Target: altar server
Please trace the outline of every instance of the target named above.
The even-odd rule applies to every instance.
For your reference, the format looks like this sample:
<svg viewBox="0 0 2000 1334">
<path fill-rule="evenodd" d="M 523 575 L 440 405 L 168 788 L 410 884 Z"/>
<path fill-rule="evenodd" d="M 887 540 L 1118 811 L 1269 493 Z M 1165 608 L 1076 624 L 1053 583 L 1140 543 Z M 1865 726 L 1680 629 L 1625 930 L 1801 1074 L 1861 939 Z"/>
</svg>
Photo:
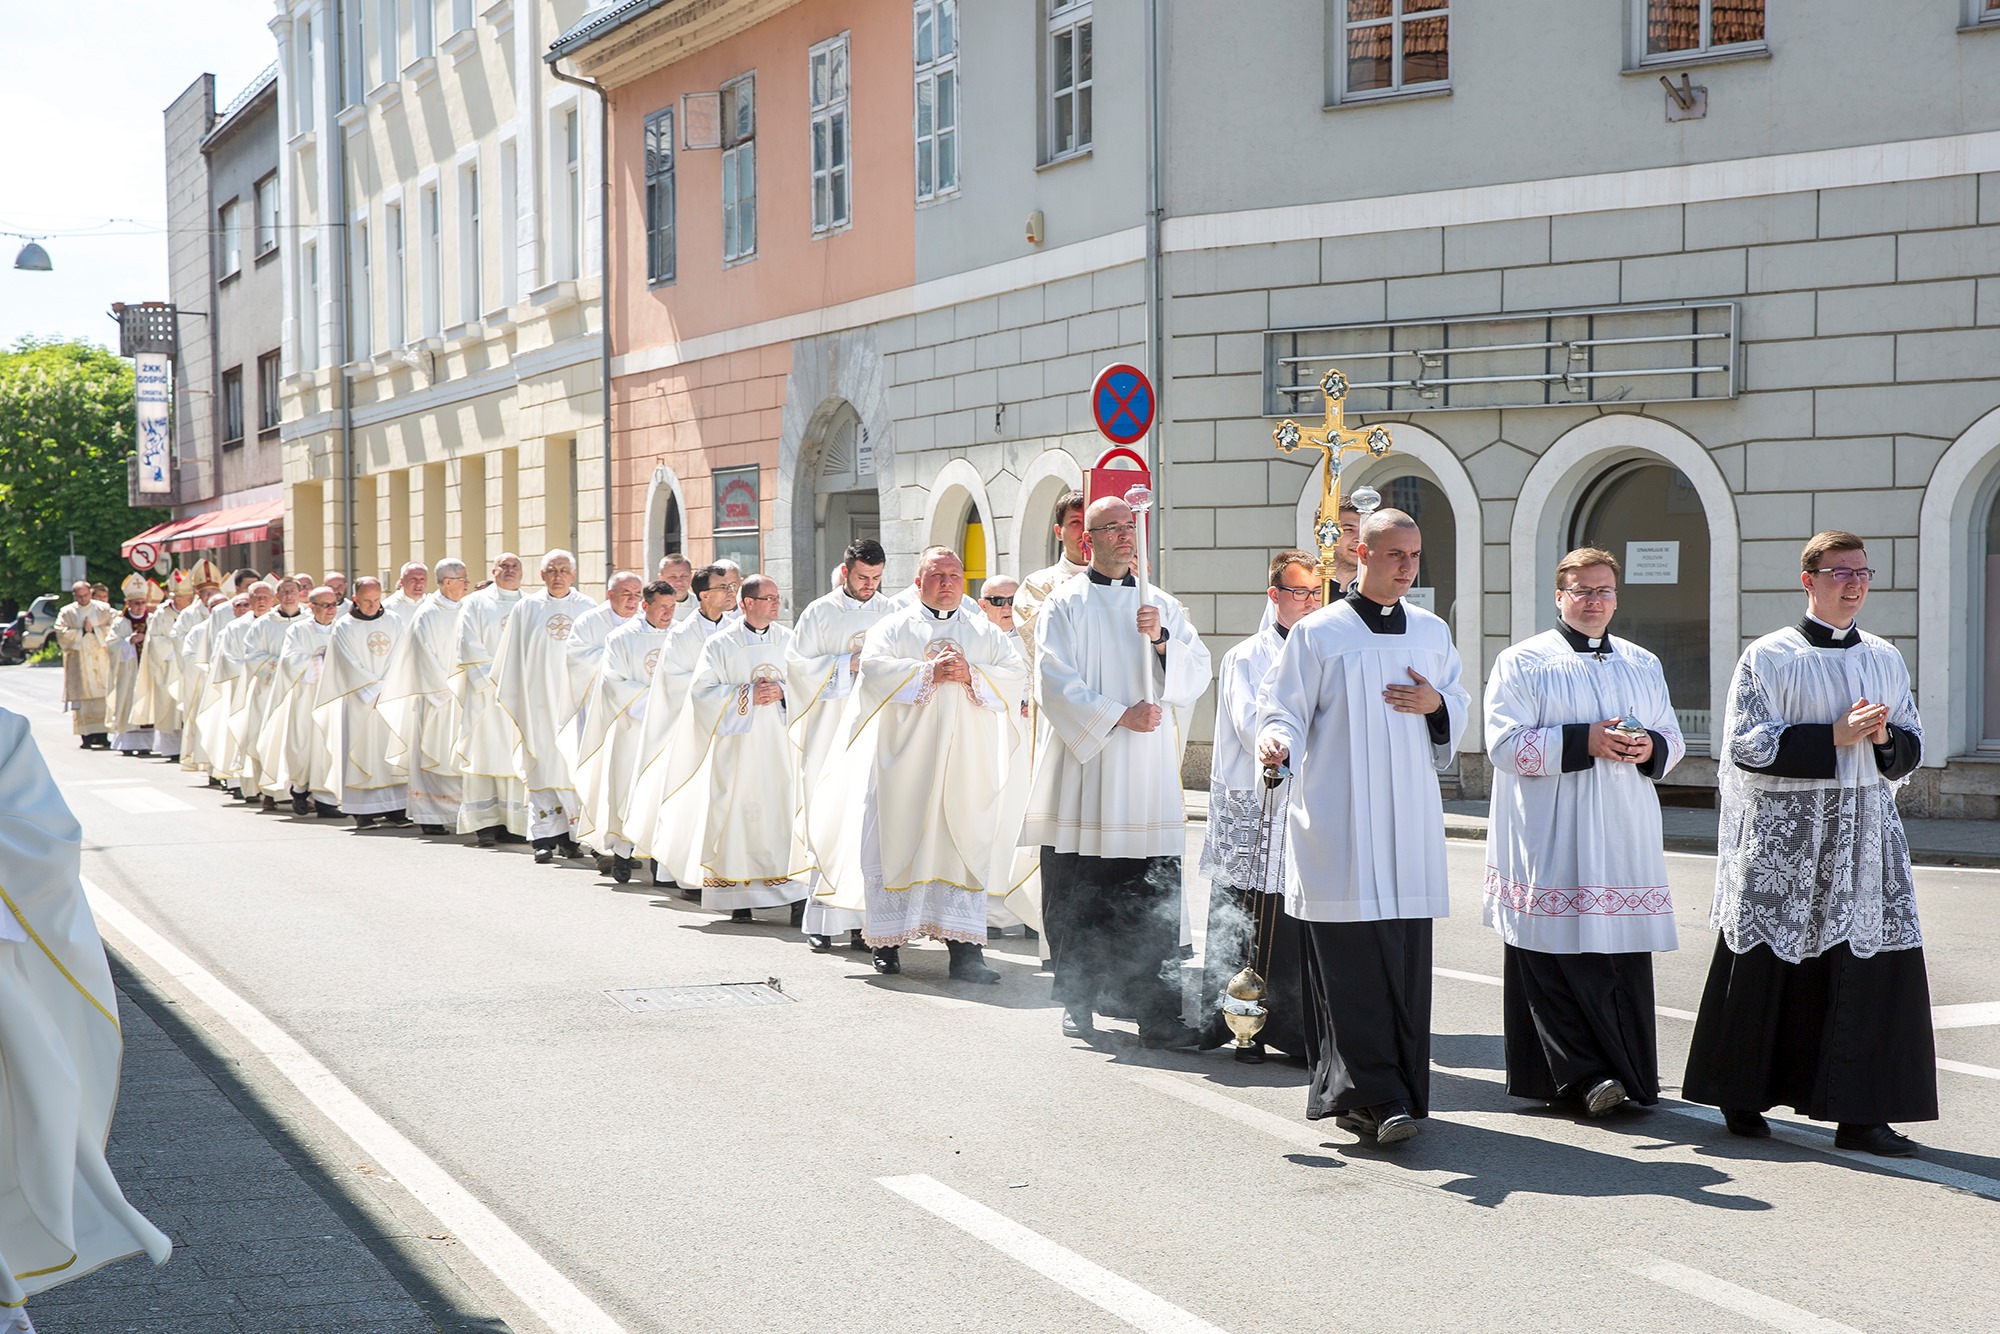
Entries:
<svg viewBox="0 0 2000 1334">
<path fill-rule="evenodd" d="M 1720 933 L 1694 1031 L 1683 1088 L 1689 1100 L 1719 1106 L 1732 1133 L 1755 1138 L 1769 1134 L 1763 1111 L 1782 1103 L 1810 1118 L 1837 1122 L 1836 1146 L 1883 1156 L 1911 1156 L 1917 1147 L 1889 1124 L 1938 1117 L 1934 1042 L 1924 953 L 1908 847 L 1894 792 L 1920 763 L 1922 734 L 1904 659 L 1894 646 L 1856 625 L 1874 576 L 1862 539 L 1850 532 L 1824 531 L 1805 544 L 1800 565 L 1808 611 L 1798 624 L 1755 640 L 1736 665 L 1718 744 L 1721 810 L 1716 891 L 1710 920 Z"/>
<path fill-rule="evenodd" d="M 351 605 L 336 621 L 316 699 L 316 707 L 332 761 L 334 803 L 364 831 L 381 823 L 406 826 L 407 786 L 405 770 L 388 759 L 393 733 L 375 706 L 389 659 L 401 630 L 401 623 L 383 608 L 381 582 L 370 575 L 353 581 Z"/>
<path fill-rule="evenodd" d="M 1362 524 L 1357 585 L 1344 599 L 1293 628 L 1259 699 L 1259 759 L 1266 764 L 1290 764 L 1294 774 L 1287 819 L 1286 909 L 1307 932 L 1307 1056 L 1313 1067 L 1307 1118 L 1336 1117 L 1338 1125 L 1385 1145 L 1409 1138 L 1428 1114 L 1432 919 L 1449 915 L 1447 868 L 1438 774 L 1451 764 L 1472 706 L 1449 630 L 1440 618 L 1403 600 L 1419 569 L 1422 536 L 1414 520 L 1399 510 L 1381 509 Z"/>
<path fill-rule="evenodd" d="M 1020 845 L 1040 849 L 1041 905 L 1066 1035 L 1090 1036 L 1096 1012 L 1134 1019 L 1149 1046 L 1192 1047 L 1197 1036 L 1180 1021 L 1181 999 L 1174 975 L 1183 917 L 1181 863 L 1185 840 L 1185 810 L 1179 775 L 1184 720 L 1211 681 L 1210 656 L 1179 601 L 1156 586 L 1141 592 L 1134 577 L 1138 546 L 1135 515 L 1123 500 L 1108 497 L 1092 504 L 1085 515 L 1093 549 L 1089 569 L 1052 589 L 1034 619 L 1037 660 L 1036 696 L 1051 739 L 1037 754 Z"/>
<path fill-rule="evenodd" d="M 462 780 L 453 757 L 460 715 L 458 703 L 450 692 L 450 680 L 456 667 L 459 623 L 470 579 L 463 561 L 448 559 L 439 562 L 435 571 L 437 588 L 420 602 L 391 656 L 378 706 L 396 739 L 390 745 L 390 760 L 404 768 L 408 787 L 407 817 L 426 835 L 439 836 L 456 831 L 462 796 Z"/>
<path fill-rule="evenodd" d="M 626 827 L 639 762 L 648 695 L 659 661 L 670 635 L 678 603 L 672 584 L 660 580 L 642 589 L 641 614 L 610 632 L 582 711 L 583 730 L 574 772 L 579 800 L 578 838 L 598 852 L 602 868 L 621 884 L 630 880 L 635 850 Z"/>
<path fill-rule="evenodd" d="M 1507 1090 L 1516 1097 L 1577 1102 L 1588 1115 L 1601 1116 L 1627 1100 L 1651 1106 L 1659 1095 L 1652 953 L 1677 948 L 1673 901 L 1667 879 L 1658 800 L 1651 786 L 1676 765 L 1686 751 L 1657 656 L 1606 631 L 1617 605 L 1619 568 L 1611 552 L 1585 547 L 1569 553 L 1556 565 L 1556 627 L 1502 651 L 1495 663 L 1485 697 L 1485 740 L 1494 771 L 1486 866 L 1484 919 L 1502 937 Z"/>
<path fill-rule="evenodd" d="M 537 864 L 550 864 L 559 850 L 568 858 L 583 855 L 573 839 L 578 804 L 568 740 L 562 733 L 574 717 L 578 702 L 570 666 L 569 643 L 576 621 L 596 605 L 575 589 L 574 555 L 557 548 L 546 553 L 539 569 L 543 590 L 522 598 L 509 616 L 496 649 L 493 676 L 496 702 L 514 735 L 513 770 L 522 781 L 529 812 L 528 831 Z"/>
<path fill-rule="evenodd" d="M 524 841 L 527 835 L 528 817 L 525 789 L 515 766 L 516 734 L 495 696 L 494 667 L 505 624 L 522 599 L 523 564 L 515 553 L 502 553 L 490 566 L 491 584 L 466 596 L 459 620 L 456 665 L 450 686 L 461 713 L 453 758 L 462 776 L 462 800 L 456 832 L 476 835 L 479 847 L 493 847 L 499 840 Z"/>
</svg>

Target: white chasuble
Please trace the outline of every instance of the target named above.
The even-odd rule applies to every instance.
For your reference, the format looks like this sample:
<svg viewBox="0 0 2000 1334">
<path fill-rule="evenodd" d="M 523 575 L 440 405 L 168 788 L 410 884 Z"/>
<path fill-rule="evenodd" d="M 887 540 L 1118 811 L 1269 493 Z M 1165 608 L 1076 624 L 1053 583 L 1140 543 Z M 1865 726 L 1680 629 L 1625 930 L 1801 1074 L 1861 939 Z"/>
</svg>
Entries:
<svg viewBox="0 0 2000 1334">
<path fill-rule="evenodd" d="M 811 798 L 841 723 L 844 703 L 853 692 L 864 636 L 891 611 L 890 599 L 878 593 L 866 601 L 858 601 L 839 588 L 811 603 L 794 624 L 787 664 L 787 705 L 791 736 L 800 756 L 800 818 L 809 822 Z"/>
<path fill-rule="evenodd" d="M 568 654 L 571 693 L 574 700 L 568 721 L 576 722 L 576 737 L 580 743 L 584 727 L 584 711 L 588 694 L 598 672 L 609 636 L 618 629 L 644 619 L 641 615 L 619 616 L 608 601 L 594 605 L 575 618 L 566 643 Z"/>
<path fill-rule="evenodd" d="M 639 763 L 648 692 L 673 626 L 656 629 L 640 615 L 610 632 L 583 707 L 583 725 L 575 771 L 580 810 L 576 837 L 598 850 L 621 856 L 632 856 L 633 846 L 625 828 Z"/>
<path fill-rule="evenodd" d="M 1482 920 L 1515 948 L 1557 954 L 1665 951 L 1678 947 L 1673 904 L 1667 880 L 1659 804 L 1652 783 L 1678 763 L 1686 751 L 1657 656 L 1622 639 L 1606 636 L 1581 653 L 1560 630 L 1551 630 L 1503 650 L 1495 662 L 1485 698 L 1485 741 L 1494 770 Z M 1565 728 L 1578 723 L 1596 727 L 1629 714 L 1664 744 L 1664 753 L 1641 770 L 1637 765 L 1566 753 Z"/>
<path fill-rule="evenodd" d="M 1472 706 L 1449 630 L 1439 617 L 1403 601 L 1384 609 L 1368 603 L 1371 614 L 1385 611 L 1406 627 L 1402 633 L 1379 633 L 1367 627 L 1351 601 L 1343 600 L 1310 615 L 1293 628 L 1260 695 L 1258 736 L 1284 743 L 1294 777 L 1287 814 L 1286 912 L 1303 921 L 1348 922 L 1448 916 L 1446 848 L 1437 774 L 1450 767 Z M 1413 668 L 1443 696 L 1444 738 L 1435 740 L 1426 717 L 1395 712 L 1382 695 L 1388 685 L 1409 685 Z"/>
<path fill-rule="evenodd" d="M 331 804 L 333 799 L 323 780 L 332 770 L 331 754 L 315 708 L 319 684 L 334 631 L 333 624 L 321 625 L 309 614 L 289 624 L 277 664 L 274 697 L 259 738 L 259 761 L 272 795 L 311 791 L 318 778 L 323 800 Z"/>
<path fill-rule="evenodd" d="M 703 907 L 716 911 L 779 906 L 805 897 L 804 883 L 789 883 L 810 868 L 793 808 L 796 757 L 787 734 L 784 702 L 760 705 L 752 701 L 753 686 L 762 680 L 782 684 L 789 629 L 774 624 L 758 634 L 738 619 L 704 643 L 671 749 L 665 802 L 653 851 L 680 885 L 703 885 Z"/>
<path fill-rule="evenodd" d="M 206 613 L 182 637 L 180 698 L 183 712 L 183 737 L 181 767 L 184 771 L 205 772 L 210 768 L 202 721 L 203 710 L 206 705 L 214 642 L 229 619 L 228 604 L 220 604 Z"/>
<path fill-rule="evenodd" d="M 211 775 L 232 784 L 241 774 L 242 754 L 237 721 L 247 704 L 248 689 L 247 666 L 251 635 L 258 618 L 246 612 L 230 621 L 215 640 L 211 653 L 208 698 L 204 705 L 201 725 Z"/>
<path fill-rule="evenodd" d="M 1274 623 L 1225 652 L 1219 669 L 1209 794 L 1209 811 L 1199 870 L 1212 882 L 1265 893 L 1285 892 L 1284 817 L 1290 799 L 1290 778 L 1281 781 L 1275 789 L 1266 789 L 1256 754 L 1258 696 L 1286 640 Z"/>
<path fill-rule="evenodd" d="M 639 855 L 656 859 L 669 877 L 672 873 L 663 850 L 671 831 L 662 821 L 681 716 L 706 642 L 741 620 L 734 613 L 710 622 L 695 609 L 676 615 L 645 695 L 633 790 L 627 802 L 626 835 Z"/>
<path fill-rule="evenodd" d="M 516 836 L 527 836 L 528 818 L 525 788 L 515 768 L 516 735 L 506 715 L 497 704 L 494 677 L 495 662 L 506 621 L 523 599 L 521 592 L 492 585 L 465 597 L 458 625 L 457 664 L 451 687 L 460 708 L 460 723 L 453 760 L 462 775 L 462 799 L 457 830 L 464 835 L 502 826 Z"/>
<path fill-rule="evenodd" d="M 407 800 L 405 771 L 387 758 L 393 733 L 375 706 L 389 658 L 403 625 L 395 618 L 380 610 L 371 618 L 352 610 L 337 618 L 314 705 L 331 756 L 329 782 L 312 786 L 333 791 L 335 804 L 347 815 L 369 815 L 404 810 Z"/>
<path fill-rule="evenodd" d="M 106 700 L 106 732 L 111 735 L 115 750 L 150 749 L 151 715 L 140 699 L 142 676 L 141 659 L 145 636 L 143 615 L 135 624 L 129 610 L 133 604 L 129 603 L 112 620 L 107 648 L 112 661 L 112 681 Z"/>
<path fill-rule="evenodd" d="M 172 661 L 168 666 L 168 687 L 176 712 L 176 728 L 183 731 L 191 730 L 192 708 L 190 684 L 192 665 L 191 637 L 198 628 L 206 627 L 210 612 L 198 602 L 193 602 L 175 618 L 169 639 L 173 647 Z"/>
<path fill-rule="evenodd" d="M 528 837 L 535 839 L 572 835 L 578 806 L 573 773 L 574 737 L 567 730 L 579 704 L 572 677 L 569 645 L 577 620 L 592 610 L 594 603 L 574 589 L 557 599 L 543 591 L 522 598 L 506 621 L 494 659 L 495 702 L 515 733 L 514 772 L 523 782 L 529 810 Z"/>
<path fill-rule="evenodd" d="M 171 1242 L 125 1200 L 103 1154 L 119 1089 L 122 1044 L 113 982 L 80 879 L 81 829 L 57 788 L 22 716 L 0 709 L 0 1129 L 0 1307 L 17 1308 L 31 1295 L 141 1252 L 158 1264 L 167 1261 Z"/>
<path fill-rule="evenodd" d="M 921 604 L 884 618 L 866 636 L 846 737 L 822 775 L 826 789 L 812 811 L 813 847 L 821 855 L 819 895 L 848 910 L 865 907 L 865 935 L 871 946 L 894 946 L 924 937 L 981 944 L 986 940 L 988 900 L 1008 894 L 1021 805 L 1007 803 L 1010 792 L 1026 795 L 1009 777 L 1026 756 L 1026 724 L 1017 711 L 1026 671 L 1011 638 L 980 615 L 953 610 L 941 618 Z M 939 651 L 955 643 L 972 669 L 970 682 L 939 682 L 932 676 Z"/>
<path fill-rule="evenodd" d="M 378 706 L 393 735 L 388 758 L 406 772 L 408 788 L 407 818 L 421 825 L 457 827 L 463 788 L 454 755 L 460 716 L 459 704 L 448 688 L 456 667 L 459 621 L 464 604 L 434 591 L 421 600 L 392 652 Z"/>
<path fill-rule="evenodd" d="M 240 722 L 242 758 L 241 775 L 245 796 L 255 793 L 275 797 L 285 795 L 284 787 L 275 783 L 264 761 L 261 743 L 278 692 L 278 666 L 289 631 L 303 622 L 311 622 L 311 615 L 301 610 L 288 617 L 276 608 L 255 622 L 249 641 L 246 662 L 248 697 Z"/>
<path fill-rule="evenodd" d="M 422 598 L 413 598 L 406 594 L 399 585 L 383 599 L 382 609 L 393 617 L 406 628 L 422 602 Z"/>
<path fill-rule="evenodd" d="M 57 614 L 53 634 L 64 654 L 64 699 L 66 703 L 79 704 L 85 701 L 102 701 L 108 694 L 112 683 L 113 665 L 109 649 L 114 613 L 103 603 L 78 604 L 73 602 L 62 607 Z"/>
<path fill-rule="evenodd" d="M 1808 622 L 1760 638 L 1745 650 L 1732 679 L 1717 755 L 1720 774 L 1720 819 L 1716 890 L 1710 920 L 1736 954 L 1765 944 L 1779 960 L 1794 964 L 1845 943 L 1857 958 L 1923 945 L 1907 841 L 1895 803 L 1895 790 L 1908 773 L 1889 779 L 1867 737 L 1845 747 L 1831 745 L 1830 725 L 1860 700 L 1889 705 L 1888 726 L 1914 768 L 1923 738 L 1905 661 L 1894 645 L 1853 625 L 1843 634 Z M 1820 728 L 1830 777 L 1789 777 L 1756 769 L 1786 768 L 1788 731 Z"/>
<path fill-rule="evenodd" d="M 175 690 L 179 670 L 178 645 L 184 611 L 167 602 L 155 610 L 148 624 L 148 646 L 141 663 L 145 681 L 142 692 L 153 721 L 157 744 L 153 748 L 157 754 L 178 755 L 181 713 Z"/>
<path fill-rule="evenodd" d="M 1168 637 L 1163 658 L 1135 627 L 1140 595 L 1136 584 L 1100 584 L 1087 576 L 1067 581 L 1049 595 L 1038 614 L 1035 699 L 1052 741 L 1038 749 L 1020 845 L 1104 858 L 1180 857 L 1185 851 L 1185 808 L 1179 776 L 1186 720 L 1211 681 L 1211 657 L 1178 600 L 1157 587 L 1149 590 Z M 1163 718 L 1157 730 L 1143 734 L 1116 725 L 1128 706 L 1146 702 L 1146 674 L 1151 673 Z"/>
</svg>

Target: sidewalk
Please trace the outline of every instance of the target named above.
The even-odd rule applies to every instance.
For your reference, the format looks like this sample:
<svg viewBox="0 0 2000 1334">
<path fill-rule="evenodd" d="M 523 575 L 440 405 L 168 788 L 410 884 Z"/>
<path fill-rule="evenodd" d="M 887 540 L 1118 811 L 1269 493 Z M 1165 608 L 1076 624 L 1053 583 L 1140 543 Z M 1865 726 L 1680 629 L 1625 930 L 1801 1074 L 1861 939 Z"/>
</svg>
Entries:
<svg viewBox="0 0 2000 1334">
<path fill-rule="evenodd" d="M 1916 819 L 1906 817 L 1903 822 L 1914 864 L 1941 867 L 2000 868 L 2000 822 L 1972 820 Z M 1664 845 L 1668 850 L 1715 855 L 1719 813 L 1711 809 L 1662 807 Z M 1489 804 L 1483 801 L 1448 801 L 1444 803 L 1446 837 L 1483 842 L 1487 834 Z M 1185 790 L 1188 819 L 1206 821 L 1209 796 L 1205 791 Z"/>
</svg>

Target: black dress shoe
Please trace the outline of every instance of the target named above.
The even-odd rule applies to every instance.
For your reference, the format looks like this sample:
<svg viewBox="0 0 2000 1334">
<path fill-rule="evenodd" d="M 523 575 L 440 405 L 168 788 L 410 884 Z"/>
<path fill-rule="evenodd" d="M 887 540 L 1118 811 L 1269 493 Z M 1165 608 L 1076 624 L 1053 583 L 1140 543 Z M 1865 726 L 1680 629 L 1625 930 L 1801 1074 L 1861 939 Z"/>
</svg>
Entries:
<svg viewBox="0 0 2000 1334">
<path fill-rule="evenodd" d="M 1837 1128 L 1835 1144 L 1838 1149 L 1860 1152 L 1883 1157 L 1915 1157 L 1918 1147 L 1914 1142 L 1885 1124 L 1867 1124 L 1841 1123 Z"/>
<path fill-rule="evenodd" d="M 850 930 L 848 949 L 859 952 L 871 949 L 866 942 L 861 929 L 855 928 Z"/>
<path fill-rule="evenodd" d="M 1199 1031 L 1175 1019 L 1142 1026 L 1139 1031 L 1141 1042 L 1146 1048 L 1169 1050 L 1195 1050 L 1199 1044 Z"/>
<path fill-rule="evenodd" d="M 293 793 L 291 799 L 291 807 L 294 813 L 302 816 L 311 814 L 313 810 L 312 800 L 309 793 Z"/>
<path fill-rule="evenodd" d="M 1769 1123 L 1760 1112 L 1753 1110 L 1724 1108 L 1722 1111 L 1726 1127 L 1734 1135 L 1750 1138 L 1768 1138 L 1771 1134 Z"/>
<path fill-rule="evenodd" d="M 1061 1023 L 1061 1031 L 1064 1037 L 1088 1039 L 1095 1036 L 1097 1032 L 1092 1012 L 1086 1009 L 1065 1007 Z"/>
<path fill-rule="evenodd" d="M 335 805 L 314 800 L 315 816 L 322 819 L 335 819 L 342 818 L 342 811 Z"/>
<path fill-rule="evenodd" d="M 732 911 L 730 920 L 734 923 L 743 923 L 747 924 L 753 922 L 753 914 L 751 908 L 739 908 Z"/>
<path fill-rule="evenodd" d="M 1376 1121 L 1375 1139 L 1377 1144 L 1385 1146 L 1409 1139 L 1418 1132 L 1419 1124 L 1402 1103 L 1396 1102 L 1372 1110 Z"/>
<path fill-rule="evenodd" d="M 1587 1116 L 1593 1118 L 1601 1117 L 1628 1100 L 1629 1096 L 1625 1088 L 1618 1080 L 1606 1077 L 1592 1082 L 1583 1096 L 1584 1109 Z"/>
<path fill-rule="evenodd" d="M 566 859 L 575 860 L 582 859 L 588 855 L 584 849 L 568 836 L 563 836 L 558 841 L 558 846 L 561 853 Z"/>
<path fill-rule="evenodd" d="M 831 938 L 821 934 L 808 934 L 807 938 L 810 950 L 815 953 L 828 953 L 831 949 Z"/>
<path fill-rule="evenodd" d="M 901 970 L 899 947 L 894 946 L 874 948 L 872 964 L 878 974 L 890 975 L 901 974 Z"/>
<path fill-rule="evenodd" d="M 554 848 L 547 845 L 542 845 L 535 848 L 533 854 L 533 859 L 536 864 L 544 865 L 551 864 L 554 859 Z"/>
<path fill-rule="evenodd" d="M 426 836 L 436 837 L 445 836 L 447 831 L 444 825 L 427 823 L 418 825 L 420 833 Z"/>
<path fill-rule="evenodd" d="M 610 875 L 613 870 L 614 859 L 610 854 L 598 853 L 594 855 L 595 868 L 600 875 Z"/>
<path fill-rule="evenodd" d="M 494 830 L 490 828 L 482 828 L 476 832 L 476 847 L 490 849 L 497 846 L 497 841 Z"/>
<path fill-rule="evenodd" d="M 615 882 L 622 884 L 630 882 L 634 865 L 634 860 L 615 854 L 611 859 L 612 864 L 610 873 Z"/>
<path fill-rule="evenodd" d="M 398 810 L 388 813 L 384 818 L 384 823 L 390 827 L 401 828 L 414 827 L 414 822 L 408 816 L 406 810 Z"/>
<path fill-rule="evenodd" d="M 261 798 L 260 805 L 260 809 L 265 812 L 270 812 L 276 810 L 276 802 L 274 797 L 266 795 Z"/>
<path fill-rule="evenodd" d="M 985 984 L 997 984 L 1001 979 L 1000 973 L 989 966 L 984 959 L 982 946 L 970 943 L 951 941 L 946 943 L 951 956 L 948 971 L 949 977 L 956 980 Z"/>
<path fill-rule="evenodd" d="M 1378 1124 L 1371 1109 L 1353 1109 L 1348 1111 L 1339 1113 L 1335 1116 L 1335 1124 L 1340 1128 L 1368 1139 L 1374 1139 L 1378 1129 Z"/>
<path fill-rule="evenodd" d="M 356 815 L 355 820 L 357 830 L 370 830 L 377 824 L 379 816 L 371 815 Z"/>
</svg>

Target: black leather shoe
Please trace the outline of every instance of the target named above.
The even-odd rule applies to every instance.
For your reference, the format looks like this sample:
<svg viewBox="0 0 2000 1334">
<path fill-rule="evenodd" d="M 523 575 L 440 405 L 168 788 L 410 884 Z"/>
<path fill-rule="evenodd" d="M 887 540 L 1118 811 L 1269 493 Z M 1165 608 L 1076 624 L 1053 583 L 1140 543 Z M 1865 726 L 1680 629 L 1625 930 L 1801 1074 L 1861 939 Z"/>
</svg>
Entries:
<svg viewBox="0 0 2000 1334">
<path fill-rule="evenodd" d="M 811 952 L 823 954 L 831 951 L 831 938 L 821 934 L 808 934 L 807 939 Z"/>
<path fill-rule="evenodd" d="M 316 818 L 327 819 L 335 819 L 342 818 L 342 812 L 337 806 L 329 803 L 319 802 L 315 800 L 314 805 Z"/>
<path fill-rule="evenodd" d="M 684 900 L 692 902 L 699 902 L 702 896 L 702 892 L 699 886 L 692 887 L 680 886 L 679 891 L 680 897 Z"/>
<path fill-rule="evenodd" d="M 611 858 L 612 867 L 610 873 L 615 882 L 622 884 L 627 883 L 631 880 L 634 863 L 632 859 L 617 855 Z"/>
<path fill-rule="evenodd" d="M 1199 1031 L 1176 1019 L 1142 1026 L 1139 1033 L 1142 1044 L 1147 1048 L 1170 1050 L 1195 1050 L 1199 1043 Z"/>
<path fill-rule="evenodd" d="M 732 911 L 730 920 L 735 923 L 753 923 L 753 911 L 748 908 L 740 908 Z"/>
<path fill-rule="evenodd" d="M 533 857 L 534 863 L 542 865 L 551 864 L 554 859 L 555 851 L 553 847 L 546 845 L 541 845 L 534 849 Z"/>
<path fill-rule="evenodd" d="M 558 846 L 563 857 L 570 860 L 578 860 L 590 855 L 571 838 L 565 836 L 559 839 Z"/>
<path fill-rule="evenodd" d="M 1092 1012 L 1084 1009 L 1066 1007 L 1062 1016 L 1061 1031 L 1064 1037 L 1087 1039 L 1094 1037 L 1097 1033 Z"/>
<path fill-rule="evenodd" d="M 356 815 L 355 820 L 357 830 L 370 830 L 378 823 L 378 817 L 373 815 Z"/>
<path fill-rule="evenodd" d="M 948 972 L 949 977 L 956 980 L 985 984 L 998 984 L 1001 974 L 984 961 L 982 945 L 953 941 L 946 943 L 951 956 Z"/>
<path fill-rule="evenodd" d="M 301 816 L 313 814 L 313 804 L 309 793 L 294 793 L 291 798 L 291 807 L 294 813 Z"/>
<path fill-rule="evenodd" d="M 476 832 L 476 847 L 490 849 L 498 846 L 494 831 L 489 828 L 482 828 Z"/>
<path fill-rule="evenodd" d="M 1749 1138 L 1768 1138 L 1771 1134 L 1769 1123 L 1760 1112 L 1751 1109 L 1722 1109 L 1726 1127 L 1732 1134 Z"/>
<path fill-rule="evenodd" d="M 1838 1149 L 1860 1152 L 1883 1157 L 1915 1157 L 1918 1147 L 1914 1142 L 1885 1124 L 1864 1125 L 1842 1122 L 1837 1128 L 1835 1144 Z"/>
<path fill-rule="evenodd" d="M 876 972 L 885 975 L 901 974 L 900 953 L 898 946 L 875 948 L 873 952 L 873 966 Z"/>
<path fill-rule="evenodd" d="M 1368 1139 L 1372 1139 L 1377 1135 L 1378 1125 L 1376 1119 L 1371 1109 L 1355 1109 L 1335 1115 L 1335 1124 L 1340 1128 Z"/>
<path fill-rule="evenodd" d="M 858 927 L 850 930 L 848 949 L 859 952 L 866 951 L 870 949 L 866 942 L 862 932 Z"/>
<path fill-rule="evenodd" d="M 1592 1083 L 1583 1096 L 1584 1109 L 1587 1117 L 1596 1118 L 1605 1115 L 1628 1100 L 1628 1094 L 1621 1082 L 1611 1078 L 1604 1078 Z"/>
<path fill-rule="evenodd" d="M 426 836 L 437 837 L 444 836 L 448 833 L 444 825 L 438 824 L 419 824 L 419 832 Z"/>
<path fill-rule="evenodd" d="M 1385 1146 L 1409 1139 L 1417 1133 L 1419 1124 L 1402 1103 L 1396 1102 L 1372 1110 L 1376 1121 L 1375 1141 L 1378 1145 Z"/>
<path fill-rule="evenodd" d="M 261 798 L 260 805 L 261 812 L 271 812 L 276 810 L 276 802 L 274 797 L 266 795 Z"/>
<path fill-rule="evenodd" d="M 594 857 L 595 870 L 601 875 L 610 875 L 613 871 L 614 858 L 610 854 L 598 853 Z"/>
</svg>

